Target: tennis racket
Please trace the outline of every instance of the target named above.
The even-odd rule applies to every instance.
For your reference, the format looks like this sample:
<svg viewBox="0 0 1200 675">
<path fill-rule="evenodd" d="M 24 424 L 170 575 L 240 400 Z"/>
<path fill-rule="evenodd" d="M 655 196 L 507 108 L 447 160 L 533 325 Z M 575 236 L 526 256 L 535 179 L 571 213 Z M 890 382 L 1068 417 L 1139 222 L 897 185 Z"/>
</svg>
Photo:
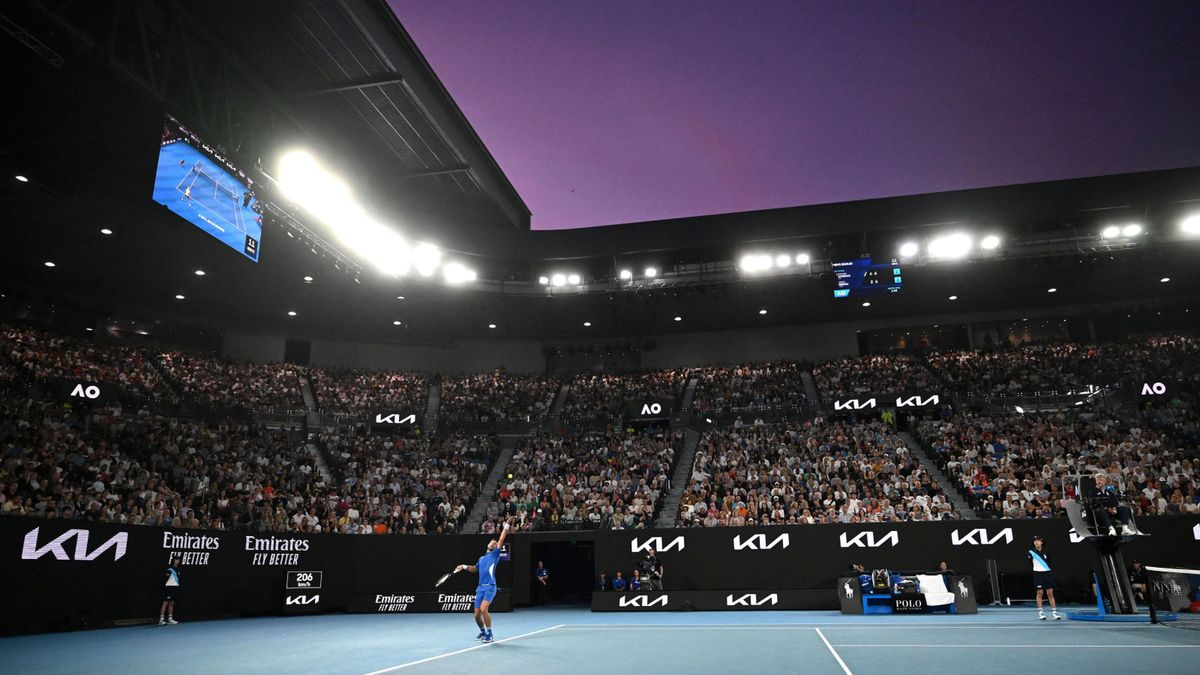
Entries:
<svg viewBox="0 0 1200 675">
<path fill-rule="evenodd" d="M 443 574 L 435 583 L 435 587 L 440 587 L 455 574 L 457 574 L 457 570 L 452 572 Z"/>
</svg>

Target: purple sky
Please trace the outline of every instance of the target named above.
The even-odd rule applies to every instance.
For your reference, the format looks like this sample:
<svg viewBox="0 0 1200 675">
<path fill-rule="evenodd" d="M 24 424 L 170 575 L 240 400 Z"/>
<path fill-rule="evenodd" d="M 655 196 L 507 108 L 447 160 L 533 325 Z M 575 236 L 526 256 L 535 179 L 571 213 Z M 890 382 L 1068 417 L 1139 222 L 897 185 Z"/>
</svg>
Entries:
<svg viewBox="0 0 1200 675">
<path fill-rule="evenodd" d="M 1200 2 L 937 1 L 905 2 L 745 2 L 574 0 L 389 0 L 394 10 L 534 214 L 534 229 L 568 228 L 1183 166 L 1200 165 Z"/>
</svg>

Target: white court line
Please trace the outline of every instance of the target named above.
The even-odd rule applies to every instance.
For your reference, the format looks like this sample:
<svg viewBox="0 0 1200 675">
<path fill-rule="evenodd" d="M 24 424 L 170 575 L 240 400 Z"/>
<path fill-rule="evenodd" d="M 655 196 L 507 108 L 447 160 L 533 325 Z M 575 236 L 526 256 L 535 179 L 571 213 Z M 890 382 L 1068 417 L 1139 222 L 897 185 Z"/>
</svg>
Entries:
<svg viewBox="0 0 1200 675">
<path fill-rule="evenodd" d="M 812 623 L 780 624 L 562 624 L 565 629 L 579 629 L 596 630 L 603 629 L 676 630 L 681 628 L 698 629 L 710 628 L 723 630 L 732 629 L 761 630 L 765 629 L 794 630 L 820 627 L 826 630 L 895 630 L 899 628 L 952 628 L 961 627 L 1014 628 L 1040 626 L 1042 622 L 1032 621 L 997 623 L 993 622 L 955 623 L 897 623 L 889 625 L 859 625 Z M 1147 623 L 1115 623 L 1089 622 L 1088 628 L 1139 628 L 1152 627 Z M 1078 622 L 1074 623 L 1063 622 L 1063 626 L 1076 626 Z"/>
<path fill-rule="evenodd" d="M 565 623 L 519 635 L 497 640 L 492 643 L 479 644 L 471 647 L 393 666 L 379 670 L 373 671 L 364 675 L 378 675 L 416 665 L 471 651 L 506 642 L 523 638 L 564 627 Z"/>
<path fill-rule="evenodd" d="M 825 637 L 819 628 L 814 628 L 816 633 L 837 661 L 846 675 L 853 675 L 853 674 L 838 653 Z"/>
<path fill-rule="evenodd" d="M 915 648 L 1003 648 L 1007 649 L 1026 648 L 1061 648 L 1068 649 L 1111 648 L 1121 649 L 1140 648 L 1156 649 L 1163 648 L 1183 648 L 1200 649 L 1200 645 L 1117 645 L 1113 644 L 1095 645 L 1064 644 L 1060 645 L 1037 644 L 838 644 L 837 647 L 846 648 L 900 648 L 904 647 Z"/>
</svg>

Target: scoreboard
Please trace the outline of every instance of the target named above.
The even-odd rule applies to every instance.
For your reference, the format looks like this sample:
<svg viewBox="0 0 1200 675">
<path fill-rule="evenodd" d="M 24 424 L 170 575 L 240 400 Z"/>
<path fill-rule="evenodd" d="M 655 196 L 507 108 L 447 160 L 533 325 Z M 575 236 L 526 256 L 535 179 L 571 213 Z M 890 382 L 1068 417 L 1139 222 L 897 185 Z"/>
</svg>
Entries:
<svg viewBox="0 0 1200 675">
<path fill-rule="evenodd" d="M 831 265 L 835 276 L 836 284 L 833 294 L 834 298 L 841 298 L 899 292 L 903 286 L 903 274 L 898 260 L 894 258 L 890 259 L 875 260 L 867 257 L 857 259 L 833 261 Z"/>
</svg>

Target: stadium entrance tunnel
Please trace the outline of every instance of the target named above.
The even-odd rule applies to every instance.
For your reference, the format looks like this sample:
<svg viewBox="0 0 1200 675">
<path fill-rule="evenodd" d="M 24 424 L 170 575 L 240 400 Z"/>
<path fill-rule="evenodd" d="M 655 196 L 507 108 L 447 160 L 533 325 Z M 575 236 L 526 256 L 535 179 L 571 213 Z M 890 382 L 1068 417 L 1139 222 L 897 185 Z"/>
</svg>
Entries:
<svg viewBox="0 0 1200 675">
<path fill-rule="evenodd" d="M 530 545 L 530 586 L 527 601 L 530 605 L 547 604 L 586 604 L 590 602 L 598 574 L 595 561 L 595 543 L 591 541 L 555 541 L 551 542 L 535 542 Z M 543 562 L 548 573 L 548 582 L 544 585 L 537 579 L 536 568 L 539 561 Z"/>
</svg>

